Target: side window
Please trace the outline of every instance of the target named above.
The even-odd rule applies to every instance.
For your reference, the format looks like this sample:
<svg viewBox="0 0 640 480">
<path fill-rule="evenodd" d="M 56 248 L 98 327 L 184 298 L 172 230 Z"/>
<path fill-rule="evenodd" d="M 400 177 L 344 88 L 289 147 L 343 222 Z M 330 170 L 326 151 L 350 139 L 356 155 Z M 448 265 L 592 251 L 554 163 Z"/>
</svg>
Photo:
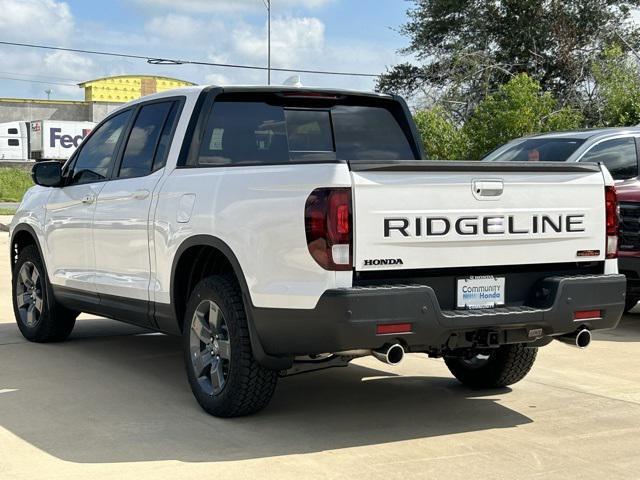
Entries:
<svg viewBox="0 0 640 480">
<path fill-rule="evenodd" d="M 131 114 L 129 110 L 116 115 L 108 120 L 96 129 L 90 137 L 85 141 L 70 171 L 70 184 L 79 184 L 95 182 L 105 179 L 108 175 L 114 160 L 119 140 Z"/>
<path fill-rule="evenodd" d="M 18 129 L 16 128 L 9 128 L 8 130 L 8 134 L 18 134 Z"/>
<path fill-rule="evenodd" d="M 19 146 L 20 144 L 19 140 L 17 139 L 8 139 L 8 146 Z"/>
<path fill-rule="evenodd" d="M 596 145 L 585 154 L 580 161 L 583 162 L 602 162 L 610 172 L 613 178 L 617 180 L 621 180 L 631 178 L 638 176 L 638 167 L 637 154 L 635 140 L 633 137 L 627 137 L 605 141 Z"/>
<path fill-rule="evenodd" d="M 130 178 L 144 176 L 151 173 L 159 141 L 168 116 L 175 102 L 164 102 L 145 105 L 141 107 L 132 128 L 126 144 L 118 176 L 120 178 Z"/>
<path fill-rule="evenodd" d="M 200 149 L 197 165 L 201 166 L 257 163 L 289 163 L 289 154 L 286 133 L 284 113 L 282 107 L 260 102 L 217 101 L 213 107 L 206 126 Z"/>
<path fill-rule="evenodd" d="M 153 171 L 159 170 L 165 166 L 169 149 L 171 143 L 173 130 L 178 118 L 179 102 L 174 102 L 165 122 L 155 155 L 152 170 Z"/>
</svg>

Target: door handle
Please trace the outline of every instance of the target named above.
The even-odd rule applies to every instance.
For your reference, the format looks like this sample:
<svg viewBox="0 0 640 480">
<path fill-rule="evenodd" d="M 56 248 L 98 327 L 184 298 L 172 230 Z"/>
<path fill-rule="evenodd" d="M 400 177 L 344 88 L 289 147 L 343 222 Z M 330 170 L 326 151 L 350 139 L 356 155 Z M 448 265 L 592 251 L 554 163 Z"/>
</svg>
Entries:
<svg viewBox="0 0 640 480">
<path fill-rule="evenodd" d="M 95 200 L 95 195 L 91 194 L 87 195 L 82 198 L 82 203 L 87 205 L 92 204 Z"/>
<path fill-rule="evenodd" d="M 133 193 L 133 198 L 137 200 L 142 200 L 148 197 L 150 193 L 148 190 L 147 190 L 141 189 L 143 190 L 138 190 Z"/>
<path fill-rule="evenodd" d="M 499 196 L 503 193 L 504 189 L 504 182 L 501 180 L 475 180 L 472 187 L 473 189 L 474 195 L 478 196 L 489 197 L 494 197 Z"/>
</svg>

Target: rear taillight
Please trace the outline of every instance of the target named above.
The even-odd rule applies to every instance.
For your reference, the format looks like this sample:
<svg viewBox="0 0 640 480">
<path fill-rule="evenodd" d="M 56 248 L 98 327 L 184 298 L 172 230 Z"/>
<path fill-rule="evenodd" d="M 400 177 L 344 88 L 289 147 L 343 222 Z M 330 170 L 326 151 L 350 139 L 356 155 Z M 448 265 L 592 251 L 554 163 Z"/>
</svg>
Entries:
<svg viewBox="0 0 640 480">
<path fill-rule="evenodd" d="M 617 258 L 618 242 L 619 210 L 615 187 L 606 185 L 605 190 L 606 229 L 606 258 Z"/>
<path fill-rule="evenodd" d="M 352 266 L 352 229 L 351 188 L 321 188 L 313 191 L 307 199 L 305 207 L 305 224 L 306 236 L 309 252 L 316 262 L 326 270 L 339 271 L 350 270 Z"/>
</svg>

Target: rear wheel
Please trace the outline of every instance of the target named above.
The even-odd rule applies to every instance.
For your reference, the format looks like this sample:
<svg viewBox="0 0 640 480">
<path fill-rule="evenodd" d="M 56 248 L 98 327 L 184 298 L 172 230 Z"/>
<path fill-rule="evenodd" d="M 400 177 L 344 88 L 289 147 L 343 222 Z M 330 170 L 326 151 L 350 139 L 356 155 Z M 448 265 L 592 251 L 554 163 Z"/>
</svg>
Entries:
<svg viewBox="0 0 640 480">
<path fill-rule="evenodd" d="M 78 313 L 65 308 L 56 302 L 37 248 L 33 245 L 28 245 L 20 251 L 12 272 L 13 307 L 16 321 L 21 332 L 26 339 L 35 342 L 55 342 L 65 340 L 72 331 Z"/>
<path fill-rule="evenodd" d="M 471 358 L 455 357 L 446 357 L 445 362 L 452 374 L 461 382 L 469 387 L 481 389 L 486 388 L 497 388 L 506 386 L 516 383 L 524 378 L 532 368 L 537 354 L 537 348 L 530 348 L 519 345 L 505 345 L 484 354 L 479 354 Z"/>
<path fill-rule="evenodd" d="M 203 409 L 213 415 L 221 417 L 235 417 L 254 413 L 266 407 L 274 393 L 277 380 L 277 373 L 258 364 L 252 353 L 245 310 L 240 290 L 234 279 L 227 276 L 212 276 L 201 281 L 195 288 L 189 300 L 183 327 L 183 344 L 187 374 L 191 388 L 196 399 Z"/>
</svg>

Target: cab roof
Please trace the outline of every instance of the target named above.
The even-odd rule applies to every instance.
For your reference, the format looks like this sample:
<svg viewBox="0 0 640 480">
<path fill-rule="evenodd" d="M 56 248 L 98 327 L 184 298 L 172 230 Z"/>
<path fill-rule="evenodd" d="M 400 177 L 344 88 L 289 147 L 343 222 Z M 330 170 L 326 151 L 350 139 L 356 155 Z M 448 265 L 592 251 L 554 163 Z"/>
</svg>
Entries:
<svg viewBox="0 0 640 480">
<path fill-rule="evenodd" d="M 606 128 L 588 129 L 568 131 L 554 132 L 539 134 L 530 136 L 526 138 L 568 138 L 585 140 L 598 137 L 603 137 L 621 134 L 635 134 L 640 133 L 640 127 L 623 127 L 619 128 Z"/>
<path fill-rule="evenodd" d="M 203 90 L 210 89 L 221 89 L 222 93 L 263 93 L 290 94 L 294 96 L 299 93 L 302 97 L 306 94 L 319 94 L 347 96 L 357 96 L 371 98 L 390 100 L 399 100 L 398 96 L 368 91 L 363 91 L 335 88 L 313 87 L 301 87 L 282 85 L 231 85 L 227 86 L 207 85 L 199 85 L 176 88 L 148 95 L 131 101 L 117 108 L 118 110 L 125 107 L 151 100 L 183 95 L 186 96 L 198 96 Z"/>
</svg>

